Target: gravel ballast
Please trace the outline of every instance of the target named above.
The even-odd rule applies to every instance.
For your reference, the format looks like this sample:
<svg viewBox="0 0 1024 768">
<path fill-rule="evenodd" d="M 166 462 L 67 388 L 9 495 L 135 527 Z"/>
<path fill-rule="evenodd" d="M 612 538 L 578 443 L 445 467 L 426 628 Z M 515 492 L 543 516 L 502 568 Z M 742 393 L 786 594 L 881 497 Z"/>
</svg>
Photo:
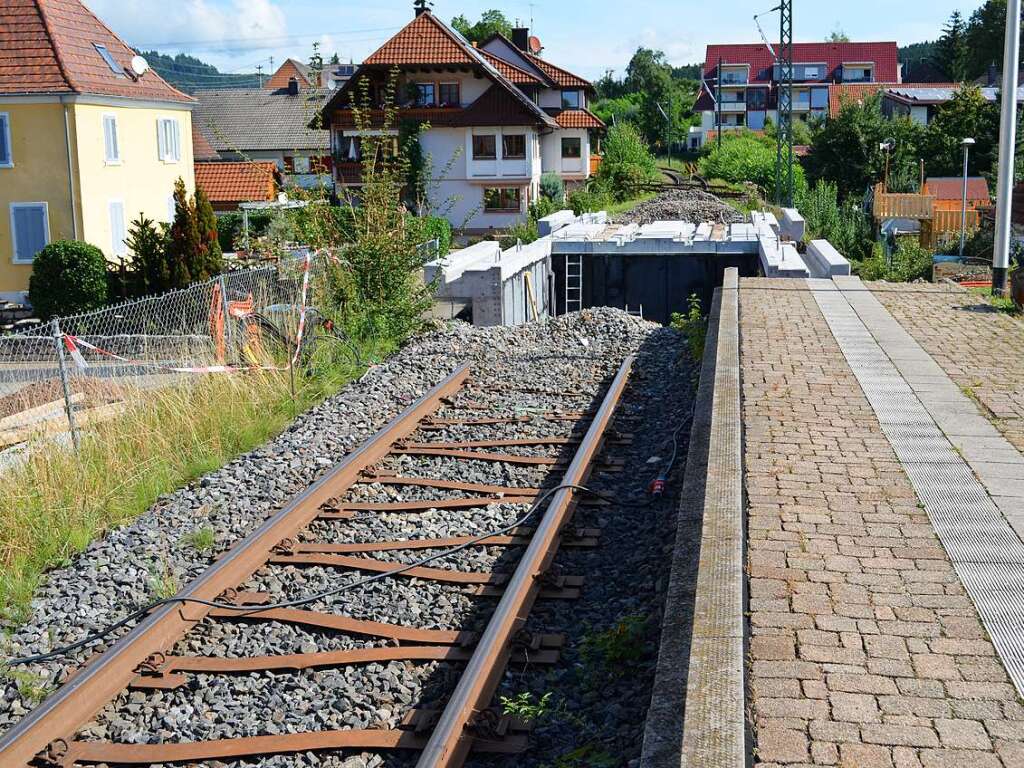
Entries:
<svg viewBox="0 0 1024 768">
<path fill-rule="evenodd" d="M 500 695 L 533 702 L 550 693 L 527 754 L 510 758 L 472 758 L 478 765 L 535 766 L 585 746 L 592 755 L 609 754 L 621 764 L 638 757 L 654 661 L 674 523 L 675 493 L 685 460 L 686 430 L 695 374 L 680 334 L 611 309 L 593 309 L 540 324 L 487 330 L 459 324 L 420 337 L 334 397 L 303 415 L 277 439 L 161 500 L 139 519 L 93 543 L 67 567 L 50 573 L 32 603 L 32 620 L 10 634 L 5 656 L 39 652 L 74 641 L 153 599 L 161 580 L 183 584 L 464 361 L 473 364 L 472 380 L 438 416 L 530 416 L 524 424 L 450 427 L 417 432 L 413 441 L 441 441 L 580 436 L 587 423 L 542 419 L 543 411 L 583 411 L 597 404 L 626 354 L 640 355 L 613 426 L 629 437 L 606 449 L 605 455 L 626 462 L 622 471 L 594 473 L 588 484 L 620 503 L 578 506 L 573 526 L 601 528 L 599 547 L 559 550 L 554 571 L 586 578 L 580 600 L 539 600 L 528 628 L 567 636 L 561 662 L 552 667 L 514 665 L 505 676 Z M 458 664 L 391 662 L 342 668 L 223 676 L 195 675 L 179 690 L 123 692 L 82 732 L 80 737 L 138 743 L 223 738 L 338 728 L 394 727 L 410 708 L 440 709 L 462 669 Z M 497 601 L 456 585 L 395 576 L 308 604 L 308 609 L 428 629 L 483 630 Z M 353 520 L 316 522 L 299 537 L 301 541 L 360 542 L 479 534 L 513 522 L 530 507 L 498 503 L 485 508 L 392 513 L 359 513 Z M 275 623 L 206 620 L 172 650 L 176 653 L 231 656 L 297 653 L 387 645 L 385 640 Z M 387 457 L 378 468 L 409 475 L 523 487 L 552 487 L 565 469 L 404 454 Z M 261 568 L 243 588 L 269 592 L 273 600 L 294 599 L 358 581 L 365 571 L 272 564 Z M 71 658 L 23 668 L 18 682 L 7 680 L 0 704 L 0 731 L 14 725 L 34 703 L 22 696 L 31 675 L 51 689 L 95 648 Z M 414 755 L 302 755 L 233 762 L 229 765 L 370 767 L 413 764 Z M 472 572 L 512 572 L 522 547 L 471 547 L 430 566 Z M 365 483 L 345 497 L 353 502 L 440 499 L 460 493 L 422 487 Z M 674 432 L 678 448 L 667 495 L 651 502 L 645 486 L 671 456 Z M 573 455 L 576 445 L 493 449 L 521 455 Z M 394 550 L 361 556 L 407 564 L 436 550 Z M 204 526 L 215 531 L 214 550 L 198 552 L 189 535 Z M 625 656 L 614 641 L 627 626 Z"/>
<path fill-rule="evenodd" d="M 646 225 L 658 221 L 680 220 L 695 223 L 709 222 L 726 224 L 731 223 L 742 223 L 747 220 L 741 213 L 712 194 L 699 190 L 672 189 L 659 193 L 655 198 L 640 203 L 630 210 L 613 217 L 613 223 Z"/>
</svg>

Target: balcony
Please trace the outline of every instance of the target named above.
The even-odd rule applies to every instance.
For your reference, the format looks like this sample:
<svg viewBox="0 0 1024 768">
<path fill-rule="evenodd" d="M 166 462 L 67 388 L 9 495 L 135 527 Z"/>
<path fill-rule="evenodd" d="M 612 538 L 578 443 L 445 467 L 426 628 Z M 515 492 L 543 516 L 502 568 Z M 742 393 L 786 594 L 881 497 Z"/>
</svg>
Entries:
<svg viewBox="0 0 1024 768">
<path fill-rule="evenodd" d="M 746 101 L 728 101 L 722 100 L 720 104 L 722 113 L 735 113 L 744 112 L 746 109 Z"/>
<path fill-rule="evenodd" d="M 335 158 L 335 177 L 338 183 L 349 185 L 357 185 L 362 183 L 362 162 Z"/>
</svg>

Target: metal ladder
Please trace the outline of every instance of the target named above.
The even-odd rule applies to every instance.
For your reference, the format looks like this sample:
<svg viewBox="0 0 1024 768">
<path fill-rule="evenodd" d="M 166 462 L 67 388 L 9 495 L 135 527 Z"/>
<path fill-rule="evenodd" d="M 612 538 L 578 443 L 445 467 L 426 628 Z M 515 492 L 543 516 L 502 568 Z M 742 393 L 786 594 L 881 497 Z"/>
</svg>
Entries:
<svg viewBox="0 0 1024 768">
<path fill-rule="evenodd" d="M 565 258 L 565 292 L 565 313 L 581 311 L 583 302 L 583 285 L 582 254 L 567 254 Z"/>
</svg>

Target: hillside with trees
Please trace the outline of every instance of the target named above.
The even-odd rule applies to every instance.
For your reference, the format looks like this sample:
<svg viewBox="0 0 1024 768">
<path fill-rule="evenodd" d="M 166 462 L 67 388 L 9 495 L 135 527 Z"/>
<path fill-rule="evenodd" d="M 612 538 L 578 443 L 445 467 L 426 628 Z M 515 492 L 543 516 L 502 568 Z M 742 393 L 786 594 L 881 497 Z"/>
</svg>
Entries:
<svg viewBox="0 0 1024 768">
<path fill-rule="evenodd" d="M 192 92 L 198 89 L 209 88 L 255 88 L 260 86 L 258 74 L 238 74 L 222 73 L 214 66 L 206 63 L 195 57 L 181 53 L 174 56 L 162 54 L 156 51 L 143 51 L 139 53 L 147 60 L 152 69 L 171 85 L 185 92 Z"/>
</svg>

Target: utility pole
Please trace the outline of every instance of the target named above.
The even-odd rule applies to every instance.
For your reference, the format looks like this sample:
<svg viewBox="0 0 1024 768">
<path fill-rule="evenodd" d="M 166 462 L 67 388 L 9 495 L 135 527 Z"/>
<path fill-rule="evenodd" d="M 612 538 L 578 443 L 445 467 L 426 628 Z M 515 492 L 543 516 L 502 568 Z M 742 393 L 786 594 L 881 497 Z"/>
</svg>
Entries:
<svg viewBox="0 0 1024 768">
<path fill-rule="evenodd" d="M 717 98 L 716 97 L 717 129 L 717 145 L 720 150 L 722 141 L 722 111 L 721 107 L 722 101 L 722 57 L 719 56 L 717 65 L 716 74 Z"/>
<path fill-rule="evenodd" d="M 262 90 L 263 86 L 263 68 L 262 64 L 256 66 L 259 82 L 259 86 Z"/>
<path fill-rule="evenodd" d="M 776 203 L 784 207 L 792 207 L 794 186 L 793 175 L 792 93 L 793 87 L 793 33 L 792 0 L 781 0 L 777 9 L 780 14 L 780 41 L 778 54 L 776 58 L 779 68 L 777 146 L 775 193 Z"/>
<path fill-rule="evenodd" d="M 993 276 L 992 295 L 1005 296 L 1010 250 L 1014 158 L 1016 136 L 1017 98 L 1021 10 L 1020 0 L 1007 0 L 1004 46 L 998 164 L 996 215 L 994 238 Z"/>
</svg>

